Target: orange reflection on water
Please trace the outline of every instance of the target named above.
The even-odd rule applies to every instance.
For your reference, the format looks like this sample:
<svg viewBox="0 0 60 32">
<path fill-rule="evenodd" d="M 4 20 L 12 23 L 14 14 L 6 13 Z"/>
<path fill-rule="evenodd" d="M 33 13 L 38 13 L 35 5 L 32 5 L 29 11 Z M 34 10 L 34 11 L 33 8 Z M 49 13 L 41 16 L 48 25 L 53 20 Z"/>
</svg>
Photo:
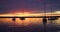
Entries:
<svg viewBox="0 0 60 32">
<path fill-rule="evenodd" d="M 24 21 L 20 20 L 19 18 L 16 18 L 15 25 L 24 25 L 27 26 L 27 25 L 35 25 L 35 24 L 41 24 L 42 20 L 41 18 L 26 18 Z M 12 21 L 12 18 L 0 18 L 0 24 L 4 23 L 3 24 L 5 23 L 9 25 L 14 25 L 14 21 Z M 1 23 L 1 22 L 3 22 Z"/>
</svg>

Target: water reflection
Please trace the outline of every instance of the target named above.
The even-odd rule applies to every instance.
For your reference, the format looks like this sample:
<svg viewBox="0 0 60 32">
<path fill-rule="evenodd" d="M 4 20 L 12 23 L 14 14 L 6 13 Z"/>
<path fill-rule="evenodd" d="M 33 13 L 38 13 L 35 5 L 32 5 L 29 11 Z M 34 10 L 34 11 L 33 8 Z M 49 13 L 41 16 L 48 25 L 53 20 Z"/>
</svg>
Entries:
<svg viewBox="0 0 60 32">
<path fill-rule="evenodd" d="M 47 29 L 45 29 L 47 32 L 51 31 L 49 32 L 53 32 L 60 31 L 60 18 L 57 20 L 47 20 L 46 27 L 43 25 L 42 21 L 43 23 L 42 18 L 25 18 L 27 19 L 23 21 L 18 18 L 17 17 L 15 22 L 11 20 L 13 19 L 11 18 L 1 18 L 0 21 L 0 26 L 4 26 L 2 27 L 7 26 L 7 31 L 12 32 L 32 32 L 30 31 L 35 32 L 44 32 L 44 26 L 45 28 Z M 5 29 L 4 27 L 3 29 Z"/>
<path fill-rule="evenodd" d="M 15 24 L 18 25 L 22 25 L 22 24 L 24 21 L 24 25 L 35 24 L 41 24 L 42 20 L 41 18 L 35 18 L 37 19 L 33 18 L 27 18 L 23 21 L 21 20 L 18 18 L 16 18 Z M 12 18 L 4 18 L 6 19 L 2 18 L 1 17 L 0 22 L 2 21 L 4 24 L 5 22 L 9 24 L 9 25 L 14 24 L 14 21 L 12 21 Z"/>
</svg>

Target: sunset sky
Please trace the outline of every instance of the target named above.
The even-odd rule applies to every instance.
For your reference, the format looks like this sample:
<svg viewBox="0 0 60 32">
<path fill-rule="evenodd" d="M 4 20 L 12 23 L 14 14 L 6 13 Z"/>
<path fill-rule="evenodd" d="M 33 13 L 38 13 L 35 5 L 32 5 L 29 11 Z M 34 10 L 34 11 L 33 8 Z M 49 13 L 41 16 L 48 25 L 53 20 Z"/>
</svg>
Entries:
<svg viewBox="0 0 60 32">
<path fill-rule="evenodd" d="M 14 16 L 44 16 L 44 14 L 48 16 L 54 15 L 55 16 L 60 16 L 60 0 L 0 0 L 0 16 L 11 16 L 9 17 Z M 32 19 L 29 18 L 25 20 L 24 23 L 26 25 L 39 24 L 43 23 L 42 22 L 42 19 L 38 18 L 34 19 L 36 18 L 30 18 Z M 3 23 L 14 24 L 14 21 L 13 23 L 12 18 L 0 18 L 0 23 L 2 24 Z M 17 18 L 16 20 L 16 24 L 20 24 L 19 25 L 23 23 L 21 22 L 20 18 Z M 60 22 L 60 17 L 57 22 L 58 23 L 60 23 L 59 20 Z M 47 13 L 44 13 L 45 12 Z M 52 14 L 51 15 L 51 13 L 52 13 Z M 48 22 L 49 22 L 49 21 L 48 20 Z"/>
<path fill-rule="evenodd" d="M 18 13 L 23 12 L 30 12 L 39 13 L 44 12 L 44 3 L 46 7 L 45 6 L 46 12 L 51 12 L 51 8 L 52 8 L 52 12 L 56 11 L 60 11 L 60 0 L 0 0 L 0 14 L 11 13 L 13 13 L 20 12 Z"/>
</svg>

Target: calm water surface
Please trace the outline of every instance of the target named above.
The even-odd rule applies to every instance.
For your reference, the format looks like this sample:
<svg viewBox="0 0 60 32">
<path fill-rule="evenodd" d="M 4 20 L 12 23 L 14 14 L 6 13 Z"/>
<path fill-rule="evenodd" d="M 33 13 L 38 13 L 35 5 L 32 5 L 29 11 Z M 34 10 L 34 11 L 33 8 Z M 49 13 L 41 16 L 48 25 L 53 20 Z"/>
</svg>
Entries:
<svg viewBox="0 0 60 32">
<path fill-rule="evenodd" d="M 0 28 L 2 28 L 0 29 L 1 30 L 1 32 L 3 32 L 3 31 L 7 31 L 7 32 L 59 32 L 60 31 L 60 18 L 58 18 L 58 20 L 47 20 L 47 22 L 46 25 L 43 24 L 42 18 L 26 18 L 25 20 L 22 21 L 22 20 L 19 19 L 19 18 L 16 18 L 16 21 L 12 21 L 12 18 L 0 18 Z M 2 29 L 2 30 L 1 29 Z M 4 30 L 5 29 L 5 30 Z"/>
</svg>

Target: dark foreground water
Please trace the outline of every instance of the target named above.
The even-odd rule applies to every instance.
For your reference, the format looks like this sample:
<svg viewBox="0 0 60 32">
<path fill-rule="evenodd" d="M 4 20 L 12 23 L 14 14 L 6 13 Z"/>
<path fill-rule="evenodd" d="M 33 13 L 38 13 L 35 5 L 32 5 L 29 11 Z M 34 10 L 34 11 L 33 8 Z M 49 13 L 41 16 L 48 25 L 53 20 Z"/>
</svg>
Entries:
<svg viewBox="0 0 60 32">
<path fill-rule="evenodd" d="M 4 25 L 0 25 L 0 32 L 59 32 L 60 31 L 60 27 L 56 25 L 44 25 L 46 26 L 42 25 L 38 25 L 28 26 L 12 26 Z"/>
</svg>

